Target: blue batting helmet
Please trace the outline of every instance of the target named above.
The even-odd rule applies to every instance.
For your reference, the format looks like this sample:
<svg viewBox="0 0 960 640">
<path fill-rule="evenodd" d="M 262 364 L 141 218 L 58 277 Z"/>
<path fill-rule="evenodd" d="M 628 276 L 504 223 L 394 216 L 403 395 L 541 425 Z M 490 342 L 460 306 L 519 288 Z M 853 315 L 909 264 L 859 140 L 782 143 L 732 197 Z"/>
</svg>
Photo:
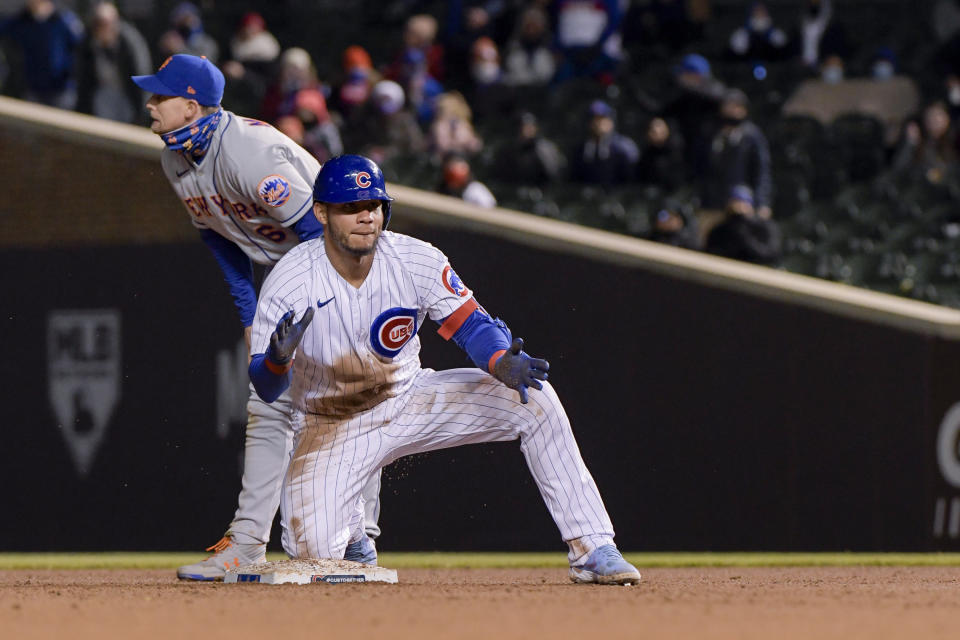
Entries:
<svg viewBox="0 0 960 640">
<path fill-rule="evenodd" d="M 316 178 L 313 190 L 313 199 L 318 202 L 338 204 L 368 200 L 381 200 L 383 204 L 384 222 L 383 227 L 386 228 L 390 217 L 392 197 L 387 194 L 382 172 L 375 162 L 363 156 L 357 155 L 342 155 L 329 159 L 322 167 Z"/>
</svg>

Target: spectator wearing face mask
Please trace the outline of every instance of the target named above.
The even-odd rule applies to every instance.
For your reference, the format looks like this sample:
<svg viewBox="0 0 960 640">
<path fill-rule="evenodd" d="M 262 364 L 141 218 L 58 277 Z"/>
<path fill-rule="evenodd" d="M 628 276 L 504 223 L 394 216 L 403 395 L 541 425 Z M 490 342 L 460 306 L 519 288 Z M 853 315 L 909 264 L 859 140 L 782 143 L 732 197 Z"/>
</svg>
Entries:
<svg viewBox="0 0 960 640">
<path fill-rule="evenodd" d="M 498 47 L 491 38 L 484 36 L 477 39 L 471 47 L 470 74 L 474 86 L 481 87 L 495 86 L 502 81 L 502 72 Z"/>
<path fill-rule="evenodd" d="M 726 200 L 733 191 L 734 187 L 741 185 L 749 188 L 751 195 L 751 213 L 766 220 L 771 217 L 772 188 L 771 161 L 768 141 L 758 126 L 749 119 L 749 103 L 746 94 L 739 89 L 729 90 L 720 105 L 721 126 L 712 143 L 709 174 L 703 186 L 702 197 L 703 206 L 707 209 L 722 209 L 727 206 Z"/>
<path fill-rule="evenodd" d="M 640 157 L 636 174 L 640 182 L 656 185 L 669 192 L 673 191 L 685 183 L 688 176 L 683 157 L 684 142 L 681 134 L 677 131 L 662 117 L 654 117 L 649 122 L 640 147 Z"/>
<path fill-rule="evenodd" d="M 820 77 L 823 82 L 830 85 L 836 85 L 841 83 L 845 77 L 845 63 L 843 58 L 837 54 L 831 54 L 826 57 L 821 64 L 820 69 Z"/>
<path fill-rule="evenodd" d="M 721 221 L 710 230 L 707 236 L 705 250 L 710 253 L 733 259 L 760 264 L 775 265 L 782 255 L 782 236 L 777 224 L 768 217 L 760 215 L 751 189 L 744 185 L 736 185 L 730 189 L 723 212 Z"/>
<path fill-rule="evenodd" d="M 504 77 L 501 67 L 498 47 L 492 39 L 484 36 L 477 39 L 472 46 L 470 70 L 471 84 L 467 94 L 468 99 L 478 123 L 483 123 L 493 119 L 508 118 L 514 113 L 515 89 L 504 82 Z"/>
<path fill-rule="evenodd" d="M 551 46 L 551 35 L 549 29 L 549 17 L 543 9 L 537 6 L 530 6 L 521 13 L 515 33 L 507 44 L 504 64 L 505 82 L 512 86 L 542 86 L 548 84 L 556 71 L 556 62 Z"/>
<path fill-rule="evenodd" d="M 634 140 L 616 131 L 614 109 L 604 101 L 596 100 L 590 105 L 587 135 L 572 154 L 571 166 L 573 179 L 582 182 L 606 186 L 626 183 L 634 179 L 636 167 L 639 157 L 639 150 Z"/>
<path fill-rule="evenodd" d="M 872 57 L 870 65 L 870 75 L 874 80 L 881 81 L 892 79 L 897 72 L 897 56 L 890 47 L 882 46 L 877 49 Z"/>
<path fill-rule="evenodd" d="M 384 73 L 384 77 L 393 80 L 400 78 L 403 72 L 404 58 L 409 51 L 416 50 L 423 54 L 427 73 L 439 81 L 443 80 L 445 73 L 445 67 L 444 62 L 445 54 L 443 46 L 436 42 L 438 27 L 437 19 L 428 14 L 418 14 L 409 17 L 405 24 L 403 34 L 403 45 L 393 61 Z"/>
<path fill-rule="evenodd" d="M 427 61 L 424 53 L 420 49 L 410 48 L 404 52 L 399 76 L 396 80 L 403 88 L 406 96 L 407 102 L 421 124 L 430 123 L 434 117 L 435 106 L 438 96 L 444 92 L 443 85 L 428 72 Z"/>
<path fill-rule="evenodd" d="M 730 37 L 729 46 L 730 50 L 735 57 L 757 61 L 769 62 L 783 59 L 788 53 L 787 45 L 788 41 L 786 33 L 775 25 L 767 7 L 763 2 L 754 2 L 749 6 L 745 24 L 733 32 Z"/>
<path fill-rule="evenodd" d="M 846 78 L 844 59 L 836 54 L 827 55 L 821 65 L 820 79 L 812 79 L 802 82 L 782 106 L 782 115 L 809 115 L 819 120 L 826 126 L 839 116 L 850 113 L 873 116 L 884 126 L 884 143 L 890 148 L 896 143 L 905 120 L 918 110 L 919 104 L 919 91 L 914 81 L 908 76 L 896 74 L 895 57 L 890 49 L 880 48 L 874 57 L 868 77 Z"/>
<path fill-rule="evenodd" d="M 650 229 L 647 239 L 669 245 L 687 249 L 696 250 L 700 249 L 700 243 L 697 218 L 688 207 L 672 205 L 651 211 L 650 220 Z"/>
<path fill-rule="evenodd" d="M 343 154 L 344 148 L 338 127 L 333 121 L 327 109 L 325 99 L 322 93 L 316 88 L 307 88 L 297 91 L 293 98 L 292 110 L 291 114 L 298 118 L 303 125 L 304 131 L 302 145 L 323 164 L 332 157 Z"/>
<path fill-rule="evenodd" d="M 445 156 L 442 167 L 442 177 L 436 191 L 442 194 L 460 198 L 466 202 L 484 208 L 491 208 L 496 206 L 496 199 L 487 186 L 473 177 L 469 161 L 460 153 L 450 153 Z"/>
<path fill-rule="evenodd" d="M 701 55 L 692 53 L 683 56 L 673 71 L 673 83 L 665 92 L 664 102 L 657 111 L 660 116 L 676 123 L 684 142 L 684 160 L 692 177 L 699 179 L 706 175 L 711 140 L 717 127 L 718 106 L 726 91 L 724 84 L 713 75 L 709 62 Z"/>
<path fill-rule="evenodd" d="M 496 34 L 497 4 L 501 11 L 506 3 L 482 2 L 471 0 L 448 0 L 447 5 L 447 14 L 443 37 L 447 78 L 446 83 L 458 89 L 464 88 L 459 79 L 468 78 L 473 44 L 480 36 L 493 38 Z"/>
<path fill-rule="evenodd" d="M 566 159 L 556 144 L 544 136 L 540 131 L 536 116 L 529 112 L 523 112 L 518 119 L 517 135 L 506 142 L 498 154 L 495 169 L 498 177 L 505 182 L 532 185 L 542 185 L 559 181 L 565 172 Z"/>
</svg>

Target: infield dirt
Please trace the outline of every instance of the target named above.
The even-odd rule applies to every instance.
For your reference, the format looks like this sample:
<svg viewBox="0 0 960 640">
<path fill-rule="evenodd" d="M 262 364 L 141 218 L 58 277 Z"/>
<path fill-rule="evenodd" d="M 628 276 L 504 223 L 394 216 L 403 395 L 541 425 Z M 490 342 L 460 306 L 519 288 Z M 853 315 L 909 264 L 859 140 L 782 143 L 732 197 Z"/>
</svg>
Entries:
<svg viewBox="0 0 960 640">
<path fill-rule="evenodd" d="M 385 638 L 396 640 L 436 638 L 518 639 L 523 638 L 688 638 L 698 640 L 723 639 L 918 639 L 960 637 L 960 567 L 845 567 L 841 568 L 721 568 L 643 570 L 644 583 L 631 587 L 574 586 L 560 569 L 399 570 L 400 584 L 233 585 L 178 582 L 173 571 L 100 570 L 96 571 L 0 571 L 0 638 L 69 638 L 73 640 L 116 638 Z"/>
</svg>

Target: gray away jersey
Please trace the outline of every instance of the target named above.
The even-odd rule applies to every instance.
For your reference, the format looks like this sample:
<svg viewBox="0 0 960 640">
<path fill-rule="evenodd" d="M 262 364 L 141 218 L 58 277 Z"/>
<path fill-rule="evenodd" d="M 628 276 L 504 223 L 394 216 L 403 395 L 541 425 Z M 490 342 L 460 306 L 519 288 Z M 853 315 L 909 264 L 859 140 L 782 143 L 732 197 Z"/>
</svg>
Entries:
<svg viewBox="0 0 960 640">
<path fill-rule="evenodd" d="M 175 151 L 164 149 L 161 158 L 164 172 L 189 213 L 194 226 L 200 229 L 210 229 L 238 245 L 250 259 L 259 264 L 272 265 L 300 241 L 290 226 L 312 211 L 312 187 L 321 165 L 311 154 L 269 124 L 258 120 L 240 117 L 226 110 L 203 161 L 199 166 Z"/>
<path fill-rule="evenodd" d="M 427 316 L 436 323 L 452 315 L 461 325 L 467 314 L 453 314 L 463 307 L 470 310 L 477 308 L 470 290 L 461 283 L 442 252 L 426 242 L 404 235 L 386 231 L 381 236 L 370 272 L 360 288 L 353 287 L 336 272 L 326 255 L 323 238 L 313 239 L 292 249 L 269 274 L 262 289 L 253 326 L 251 353 L 265 353 L 278 320 L 289 310 L 294 310 L 298 320 L 309 305 L 315 308 L 315 317 L 296 352 L 291 395 L 296 409 L 322 416 L 349 416 L 406 392 L 420 369 L 418 330 Z M 456 329 L 446 323 L 441 334 L 448 338 Z"/>
</svg>

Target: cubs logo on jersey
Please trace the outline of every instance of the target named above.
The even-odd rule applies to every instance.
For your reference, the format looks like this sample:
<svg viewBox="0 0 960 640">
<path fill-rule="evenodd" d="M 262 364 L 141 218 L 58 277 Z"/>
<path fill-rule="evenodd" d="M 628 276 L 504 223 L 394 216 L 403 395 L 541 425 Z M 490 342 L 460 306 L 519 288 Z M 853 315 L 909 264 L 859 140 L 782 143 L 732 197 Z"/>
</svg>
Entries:
<svg viewBox="0 0 960 640">
<path fill-rule="evenodd" d="M 447 264 L 442 271 L 442 281 L 445 288 L 452 293 L 460 297 L 465 297 L 470 293 L 469 289 L 465 286 L 453 269 Z"/>
<path fill-rule="evenodd" d="M 263 201 L 268 205 L 274 207 L 280 207 L 290 198 L 292 190 L 289 182 L 282 175 L 274 174 L 264 178 L 260 183 L 258 187 L 258 194 Z"/>
<path fill-rule="evenodd" d="M 417 334 L 417 309 L 395 307 L 382 312 L 372 323 L 370 331 L 370 338 L 371 346 L 376 353 L 387 358 L 392 358 L 399 354 L 407 342 Z"/>
</svg>

